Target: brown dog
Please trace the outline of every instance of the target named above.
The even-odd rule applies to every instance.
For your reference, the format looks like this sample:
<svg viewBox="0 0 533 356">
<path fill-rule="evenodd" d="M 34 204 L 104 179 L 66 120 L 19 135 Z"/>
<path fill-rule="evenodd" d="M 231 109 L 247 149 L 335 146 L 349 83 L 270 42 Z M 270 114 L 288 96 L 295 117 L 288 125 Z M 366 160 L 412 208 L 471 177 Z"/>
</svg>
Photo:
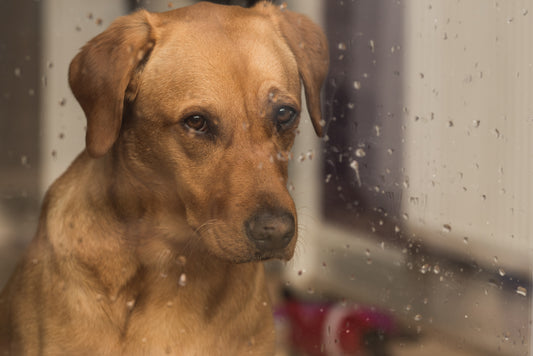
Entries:
<svg viewBox="0 0 533 356">
<path fill-rule="evenodd" d="M 214 355 L 273 354 L 275 338 L 271 310 L 261 259 L 291 259 L 296 241 L 297 223 L 294 204 L 286 188 L 289 152 L 295 137 L 300 110 L 302 80 L 312 121 L 317 133 L 321 134 L 319 92 L 328 67 L 327 43 L 321 30 L 305 17 L 263 2 L 250 9 L 204 3 L 164 13 L 139 12 L 117 19 L 107 30 L 90 41 L 70 63 L 69 83 L 87 118 L 86 149 L 47 192 L 36 236 L 0 298 L 0 349 L 8 354 L 49 355 L 132 355 L 141 354 Z"/>
</svg>

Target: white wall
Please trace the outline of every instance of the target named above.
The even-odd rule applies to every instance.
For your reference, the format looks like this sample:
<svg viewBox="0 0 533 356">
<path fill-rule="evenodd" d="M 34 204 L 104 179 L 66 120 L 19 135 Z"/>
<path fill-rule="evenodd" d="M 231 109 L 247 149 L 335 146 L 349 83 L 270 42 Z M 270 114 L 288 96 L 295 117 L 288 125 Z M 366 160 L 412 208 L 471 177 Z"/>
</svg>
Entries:
<svg viewBox="0 0 533 356">
<path fill-rule="evenodd" d="M 406 7 L 404 90 L 406 99 L 405 130 L 405 162 L 408 186 L 405 190 L 403 206 L 407 226 L 426 242 L 462 255 L 472 256 L 479 262 L 527 272 L 530 265 L 533 226 L 532 209 L 533 190 L 531 184 L 533 173 L 533 102 L 530 97 L 533 86 L 533 9 L 530 1 L 511 1 L 491 2 L 483 0 L 470 0 L 461 2 L 433 2 L 431 6 L 425 2 L 405 1 Z"/>
</svg>

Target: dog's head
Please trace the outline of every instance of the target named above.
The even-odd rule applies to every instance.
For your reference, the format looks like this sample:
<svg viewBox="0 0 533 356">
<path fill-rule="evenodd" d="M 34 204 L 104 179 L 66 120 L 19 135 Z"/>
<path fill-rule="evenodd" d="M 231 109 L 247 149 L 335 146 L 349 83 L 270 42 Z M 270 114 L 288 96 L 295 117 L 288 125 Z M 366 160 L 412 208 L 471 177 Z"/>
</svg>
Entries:
<svg viewBox="0 0 533 356">
<path fill-rule="evenodd" d="M 69 74 L 70 85 L 87 118 L 86 150 L 94 159 L 111 154 L 120 158 L 131 174 L 148 186 L 153 185 L 153 198 L 168 201 L 172 197 L 182 205 L 187 222 L 210 252 L 219 257 L 237 262 L 269 258 L 291 258 L 296 241 L 297 225 L 295 206 L 287 190 L 287 166 L 301 111 L 301 81 L 304 85 L 308 109 L 317 135 L 322 136 L 320 90 L 328 68 L 327 42 L 322 31 L 307 18 L 264 2 L 250 9 L 204 3 L 164 13 L 139 12 L 118 19 L 105 31 L 89 42 L 72 61 Z"/>
</svg>

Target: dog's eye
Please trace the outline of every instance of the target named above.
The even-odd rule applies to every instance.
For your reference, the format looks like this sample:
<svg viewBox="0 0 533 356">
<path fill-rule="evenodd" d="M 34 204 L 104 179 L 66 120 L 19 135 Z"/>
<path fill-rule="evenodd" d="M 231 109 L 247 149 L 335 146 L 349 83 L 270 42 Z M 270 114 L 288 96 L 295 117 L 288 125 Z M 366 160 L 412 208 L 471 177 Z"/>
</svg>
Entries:
<svg viewBox="0 0 533 356">
<path fill-rule="evenodd" d="M 298 116 L 298 112 L 294 109 L 291 107 L 287 106 L 283 106 L 279 108 L 278 108 L 276 112 L 276 123 L 279 129 L 280 128 L 286 127 L 293 123 Z"/>
<path fill-rule="evenodd" d="M 189 129 L 193 131 L 195 131 L 199 133 L 205 133 L 208 129 L 208 125 L 207 121 L 203 116 L 199 115 L 194 115 L 187 117 L 184 121 L 185 126 Z"/>
</svg>

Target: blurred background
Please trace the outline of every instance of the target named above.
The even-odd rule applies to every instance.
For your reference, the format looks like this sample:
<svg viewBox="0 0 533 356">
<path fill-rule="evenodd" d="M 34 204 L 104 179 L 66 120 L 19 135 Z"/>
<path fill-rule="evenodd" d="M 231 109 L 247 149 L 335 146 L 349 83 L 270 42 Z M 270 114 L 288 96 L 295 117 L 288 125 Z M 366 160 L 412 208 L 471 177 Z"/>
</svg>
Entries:
<svg viewBox="0 0 533 356">
<path fill-rule="evenodd" d="M 281 355 L 531 355 L 531 268 L 533 241 L 533 188 L 533 5 L 532 1 L 294 0 L 285 2 L 290 10 L 307 14 L 323 27 L 330 41 L 331 68 L 323 94 L 328 133 L 322 140 L 315 137 L 307 116 L 303 118 L 293 156 L 289 187 L 298 205 L 301 235 L 294 260 L 287 263 L 269 262 Z M 85 118 L 68 87 L 67 70 L 71 59 L 85 42 L 106 28 L 113 19 L 141 7 L 158 12 L 188 5 L 196 1 L 0 0 L 0 287 L 5 283 L 22 251 L 35 232 L 42 196 L 51 182 L 61 174 L 84 146 Z M 247 7 L 256 1 L 219 1 Z"/>
</svg>

